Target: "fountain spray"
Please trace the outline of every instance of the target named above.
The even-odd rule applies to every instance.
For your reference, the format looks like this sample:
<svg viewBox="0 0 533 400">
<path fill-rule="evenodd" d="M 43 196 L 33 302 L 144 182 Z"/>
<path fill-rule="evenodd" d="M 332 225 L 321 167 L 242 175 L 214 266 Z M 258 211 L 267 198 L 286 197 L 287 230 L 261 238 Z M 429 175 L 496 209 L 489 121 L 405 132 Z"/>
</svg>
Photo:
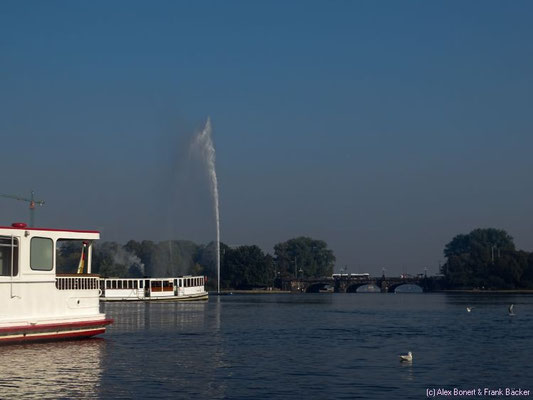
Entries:
<svg viewBox="0 0 533 400">
<path fill-rule="evenodd" d="M 215 166 L 215 150 L 211 134 L 212 130 L 209 116 L 202 131 L 198 132 L 195 137 L 192 145 L 200 154 L 205 162 L 210 181 L 210 187 L 213 198 L 213 202 L 216 224 L 216 252 L 217 274 L 217 293 L 220 293 L 220 232 L 219 209 L 219 205 L 218 184 Z"/>
</svg>

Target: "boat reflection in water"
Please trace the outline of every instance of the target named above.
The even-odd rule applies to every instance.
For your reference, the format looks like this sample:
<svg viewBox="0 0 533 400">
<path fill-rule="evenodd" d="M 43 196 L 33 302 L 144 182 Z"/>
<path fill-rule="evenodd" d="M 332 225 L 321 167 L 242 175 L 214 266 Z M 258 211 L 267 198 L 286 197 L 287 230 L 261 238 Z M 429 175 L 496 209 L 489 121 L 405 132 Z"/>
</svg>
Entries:
<svg viewBox="0 0 533 400">
<path fill-rule="evenodd" d="M 116 320 L 116 326 L 113 332 L 118 333 L 152 331 L 156 334 L 170 330 L 176 333 L 189 332 L 193 330 L 203 329 L 207 323 L 206 318 L 207 302 L 188 302 L 184 303 L 174 302 L 165 303 L 135 302 L 122 302 L 120 303 L 114 302 L 105 303 L 101 304 L 103 310 L 115 316 Z"/>
<path fill-rule="evenodd" d="M 97 395 L 102 375 L 102 359 L 105 352 L 106 340 L 96 338 L 82 341 L 73 341 L 53 342 L 38 344 L 23 344 L 0 347 L 0 357 L 3 361 L 0 365 L 0 395 L 2 399 L 73 398 L 79 399 L 88 398 L 93 398 Z"/>
</svg>

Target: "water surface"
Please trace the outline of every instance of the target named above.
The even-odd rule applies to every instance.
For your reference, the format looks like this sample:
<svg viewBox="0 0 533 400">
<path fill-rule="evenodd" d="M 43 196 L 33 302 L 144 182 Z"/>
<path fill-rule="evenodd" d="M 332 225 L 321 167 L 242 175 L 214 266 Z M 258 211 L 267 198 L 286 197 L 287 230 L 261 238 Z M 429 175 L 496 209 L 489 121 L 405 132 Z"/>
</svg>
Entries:
<svg viewBox="0 0 533 400">
<path fill-rule="evenodd" d="M 530 367 L 533 341 L 533 296 L 520 295 L 442 294 L 323 294 L 239 295 L 216 297 L 202 303 L 104 303 L 101 308 L 116 321 L 100 339 L 0 347 L 0 399 L 35 398 L 165 398 L 238 399 L 261 398 L 361 399 L 426 398 L 426 389 L 519 388 L 533 390 L 533 371 Z M 398 354 L 412 350 L 414 358 L 412 363 L 399 363 Z M 507 316 L 507 306 L 515 303 L 515 317 Z M 470 314 L 466 310 L 467 305 L 475 307 Z"/>
</svg>

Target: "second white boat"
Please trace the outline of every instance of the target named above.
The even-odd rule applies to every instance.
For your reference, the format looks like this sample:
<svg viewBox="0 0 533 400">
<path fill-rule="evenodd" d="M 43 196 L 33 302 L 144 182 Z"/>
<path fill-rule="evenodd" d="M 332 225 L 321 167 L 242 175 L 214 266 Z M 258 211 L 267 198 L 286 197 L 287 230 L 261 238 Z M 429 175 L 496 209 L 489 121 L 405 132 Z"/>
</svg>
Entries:
<svg viewBox="0 0 533 400">
<path fill-rule="evenodd" d="M 179 277 L 157 278 L 100 278 L 100 284 L 101 294 L 100 299 L 103 301 L 177 301 L 208 300 L 208 293 L 205 289 L 206 277 L 202 276 L 181 276 Z"/>
</svg>

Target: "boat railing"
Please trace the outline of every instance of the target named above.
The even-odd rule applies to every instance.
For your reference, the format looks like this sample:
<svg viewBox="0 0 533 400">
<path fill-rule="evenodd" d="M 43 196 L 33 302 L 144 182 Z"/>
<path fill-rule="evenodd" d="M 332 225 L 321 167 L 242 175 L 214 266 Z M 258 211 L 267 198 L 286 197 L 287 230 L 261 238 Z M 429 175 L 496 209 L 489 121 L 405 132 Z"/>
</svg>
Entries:
<svg viewBox="0 0 533 400">
<path fill-rule="evenodd" d="M 56 288 L 59 290 L 88 290 L 99 289 L 99 275 L 95 274 L 56 274 Z"/>
</svg>

